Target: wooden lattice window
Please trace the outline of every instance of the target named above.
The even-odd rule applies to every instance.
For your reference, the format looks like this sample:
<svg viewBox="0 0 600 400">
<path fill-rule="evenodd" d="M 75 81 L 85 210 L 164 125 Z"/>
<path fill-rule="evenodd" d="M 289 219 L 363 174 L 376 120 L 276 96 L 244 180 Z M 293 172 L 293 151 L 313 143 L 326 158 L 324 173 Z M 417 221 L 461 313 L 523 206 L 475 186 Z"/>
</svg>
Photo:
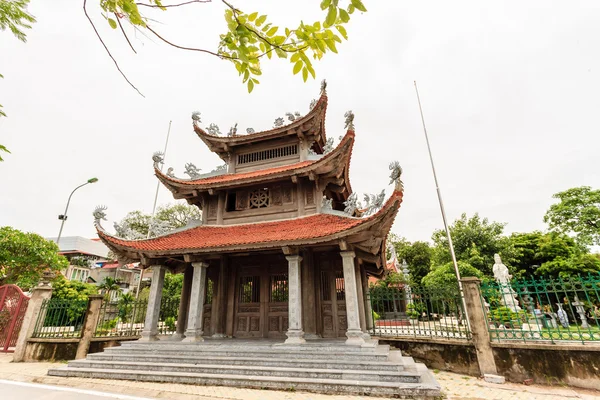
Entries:
<svg viewBox="0 0 600 400">
<path fill-rule="evenodd" d="M 250 192 L 249 197 L 249 204 L 250 208 L 264 208 L 269 206 L 270 202 L 269 189 L 265 188 L 263 189 L 257 189 Z"/>
<path fill-rule="evenodd" d="M 243 277 L 240 277 L 239 293 L 238 295 L 239 303 L 256 303 L 260 302 L 260 276 L 247 276 Z"/>
<path fill-rule="evenodd" d="M 287 302 L 288 300 L 289 287 L 288 282 L 288 274 L 282 274 L 280 275 L 272 275 L 270 281 L 269 302 Z"/>
</svg>

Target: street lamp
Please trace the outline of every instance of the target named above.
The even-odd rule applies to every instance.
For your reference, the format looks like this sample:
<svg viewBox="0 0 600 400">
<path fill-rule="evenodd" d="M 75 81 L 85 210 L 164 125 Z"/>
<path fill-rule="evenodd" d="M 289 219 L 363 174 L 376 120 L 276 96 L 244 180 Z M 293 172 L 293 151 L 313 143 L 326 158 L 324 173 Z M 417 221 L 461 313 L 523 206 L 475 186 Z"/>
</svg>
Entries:
<svg viewBox="0 0 600 400">
<path fill-rule="evenodd" d="M 98 181 L 98 178 L 95 178 L 95 177 L 90 179 L 85 183 L 76 187 L 71 193 L 69 196 L 66 206 L 64 214 L 58 216 L 58 219 L 62 221 L 59 233 L 56 242 L 58 246 L 60 240 L 65 221 L 67 220 L 67 213 L 71 198 L 74 192 L 78 189 L 88 184 L 94 183 Z"/>
</svg>

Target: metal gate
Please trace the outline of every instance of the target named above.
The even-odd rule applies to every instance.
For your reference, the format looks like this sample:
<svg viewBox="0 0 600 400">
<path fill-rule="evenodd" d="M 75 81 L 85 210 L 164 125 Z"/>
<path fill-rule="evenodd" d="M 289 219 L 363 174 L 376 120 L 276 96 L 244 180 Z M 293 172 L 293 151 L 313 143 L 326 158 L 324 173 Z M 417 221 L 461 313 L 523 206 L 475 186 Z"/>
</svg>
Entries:
<svg viewBox="0 0 600 400">
<path fill-rule="evenodd" d="M 16 344 L 28 303 L 30 298 L 26 296 L 18 286 L 14 285 L 5 285 L 0 287 L 0 352 L 13 352 Z"/>
</svg>

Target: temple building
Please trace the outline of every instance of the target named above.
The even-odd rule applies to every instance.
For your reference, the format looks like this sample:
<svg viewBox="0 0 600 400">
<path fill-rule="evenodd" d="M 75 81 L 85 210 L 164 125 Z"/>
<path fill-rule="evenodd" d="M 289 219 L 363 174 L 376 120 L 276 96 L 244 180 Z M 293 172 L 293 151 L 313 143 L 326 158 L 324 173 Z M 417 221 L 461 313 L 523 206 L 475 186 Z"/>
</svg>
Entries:
<svg viewBox="0 0 600 400">
<path fill-rule="evenodd" d="M 291 122 L 267 131 L 238 135 L 233 128 L 227 136 L 208 133 L 193 121 L 193 130 L 209 149 L 225 161 L 226 167 L 204 176 L 192 171 L 189 179 L 176 178 L 170 169 L 166 174 L 161 171 L 162 155 L 153 156 L 155 176 L 172 192 L 175 199 L 183 199 L 202 210 L 202 223 L 147 240 L 124 240 L 107 233 L 96 219 L 99 237 L 122 261 L 139 263 L 153 272 L 146 323 L 142 340 L 156 340 L 158 316 L 165 271 L 185 274 L 176 334 L 185 341 L 202 341 L 203 337 L 264 338 L 285 338 L 287 343 L 303 343 L 306 338 L 346 338 L 348 344 L 362 344 L 368 336 L 365 300 L 369 276 L 380 276 L 384 270 L 386 237 L 400 206 L 403 193 L 397 165 L 394 191 L 386 202 L 366 216 L 364 211 L 352 207 L 348 200 L 352 193 L 349 177 L 350 161 L 355 139 L 352 112 L 346 113 L 346 133 L 335 148 L 329 150 L 325 127 L 327 96 L 323 86 L 320 97 L 305 116 L 291 115 Z"/>
<path fill-rule="evenodd" d="M 162 172 L 163 157 L 159 152 L 153 155 L 155 176 L 172 192 L 175 199 L 183 199 L 202 210 L 202 218 L 181 229 L 143 240 L 126 240 L 107 233 L 101 225 L 106 207 L 98 207 L 94 213 L 96 226 L 101 240 L 124 262 L 136 262 L 153 272 L 145 321 L 141 339 L 69 362 L 68 366 L 49 370 L 49 375 L 244 387 L 393 396 L 424 399 L 440 397 L 440 386 L 427 368 L 370 336 L 373 318 L 367 298 L 369 278 L 382 276 L 386 270 L 386 237 L 402 202 L 401 168 L 397 162 L 390 164 L 393 192 L 386 201 L 384 191 L 360 204 L 350 185 L 349 170 L 355 135 L 352 112 L 346 113 L 346 132 L 335 149 L 324 131 L 328 97 L 323 83 L 320 98 L 312 101 L 308 114 L 287 113 L 289 124 L 278 118 L 273 130 L 238 135 L 235 127 L 226 135 L 219 135 L 216 126 L 201 129 L 199 114 L 192 114 L 194 131 L 207 147 L 225 161 L 226 165 L 204 176 L 191 164 L 186 165 L 188 179 L 176 178 L 170 168 Z M 166 271 L 184 275 L 175 334 L 159 337 L 158 328 L 162 291 Z"/>
</svg>

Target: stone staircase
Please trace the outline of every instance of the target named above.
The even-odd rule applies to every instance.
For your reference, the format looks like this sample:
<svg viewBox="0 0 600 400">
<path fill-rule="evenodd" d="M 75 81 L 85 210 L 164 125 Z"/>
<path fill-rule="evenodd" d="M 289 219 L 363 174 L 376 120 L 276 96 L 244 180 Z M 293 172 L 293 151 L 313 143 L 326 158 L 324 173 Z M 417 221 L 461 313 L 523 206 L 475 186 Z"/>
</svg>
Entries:
<svg viewBox="0 0 600 400">
<path fill-rule="evenodd" d="M 167 340 L 152 342 L 128 342 L 119 347 L 106 348 L 102 353 L 91 354 L 84 360 L 69 361 L 68 366 L 49 370 L 48 374 L 52 376 L 116 379 L 157 382 L 244 387 L 263 389 L 295 390 L 327 393 L 358 394 L 404 398 L 425 399 L 440 396 L 440 386 L 424 365 L 415 363 L 410 357 L 403 357 L 399 350 L 390 350 L 389 345 L 379 345 L 375 340 L 364 346 L 346 346 L 342 340 L 311 340 L 303 345 L 287 345 L 271 340 L 208 339 L 201 343 L 172 342 Z"/>
</svg>

